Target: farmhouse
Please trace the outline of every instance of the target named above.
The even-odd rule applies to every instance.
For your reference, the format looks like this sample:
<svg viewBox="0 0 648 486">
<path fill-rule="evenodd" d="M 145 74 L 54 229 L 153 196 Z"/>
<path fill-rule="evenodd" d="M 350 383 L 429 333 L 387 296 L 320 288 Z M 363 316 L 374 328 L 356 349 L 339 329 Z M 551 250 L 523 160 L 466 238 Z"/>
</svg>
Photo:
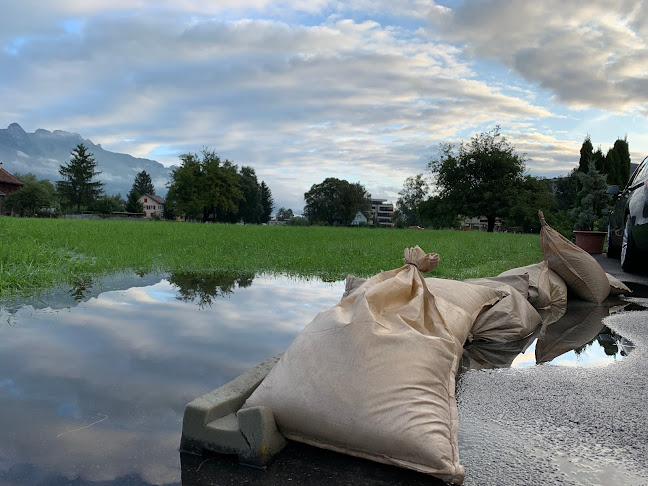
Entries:
<svg viewBox="0 0 648 486">
<path fill-rule="evenodd" d="M 17 191 L 23 184 L 23 183 L 8 172 L 2 168 L 2 162 L 0 162 L 0 215 L 5 215 L 4 204 L 4 199 L 10 194 Z"/>
<path fill-rule="evenodd" d="M 164 211 L 165 199 L 159 196 L 155 195 L 148 194 L 144 194 L 139 198 L 139 202 L 142 204 L 145 216 L 148 218 L 157 217 L 161 218 Z"/>
</svg>

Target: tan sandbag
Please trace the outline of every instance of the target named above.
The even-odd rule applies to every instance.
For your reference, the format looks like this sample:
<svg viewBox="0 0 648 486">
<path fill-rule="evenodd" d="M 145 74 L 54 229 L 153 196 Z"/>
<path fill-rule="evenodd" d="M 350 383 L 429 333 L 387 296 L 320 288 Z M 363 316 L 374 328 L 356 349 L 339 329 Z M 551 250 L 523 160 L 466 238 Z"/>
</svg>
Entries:
<svg viewBox="0 0 648 486">
<path fill-rule="evenodd" d="M 457 439 L 458 416 L 455 395 L 455 375 L 463 345 L 450 333 L 450 327 L 469 327 L 472 319 L 465 311 L 428 291 L 420 271 L 427 271 L 432 260 L 417 247 L 406 253 L 408 264 L 398 269 L 378 274 L 354 290 L 331 309 L 320 313 L 297 337 L 274 368 L 247 401 L 244 407 L 263 405 L 272 409 L 280 432 L 288 438 L 324 448 L 419 471 L 459 484 L 463 482 L 465 471 L 459 462 Z"/>
<path fill-rule="evenodd" d="M 497 283 L 497 290 L 504 292 L 505 296 L 501 300 L 479 315 L 473 324 L 469 341 L 478 340 L 503 343 L 515 341 L 525 338 L 534 332 L 542 322 L 541 316 L 525 297 L 513 287 L 503 282 L 499 282 L 489 279 L 471 279 L 470 282 L 478 285 L 482 282 L 490 286 Z"/>
<path fill-rule="evenodd" d="M 539 215 L 542 226 L 540 236 L 543 258 L 548 264 L 549 268 L 561 276 L 569 288 L 582 299 L 590 302 L 601 303 L 610 294 L 610 284 L 602 268 L 590 254 L 578 247 L 547 225 L 541 210 Z"/>
<path fill-rule="evenodd" d="M 610 285 L 610 295 L 628 294 L 633 292 L 621 281 L 608 273 L 605 273 Z"/>
<path fill-rule="evenodd" d="M 537 309 L 543 309 L 551 305 L 551 282 L 548 273 L 549 269 L 545 261 L 537 264 L 514 268 L 499 274 L 498 277 L 502 277 L 520 275 L 528 275 L 529 283 L 529 295 L 528 299 L 533 306 Z"/>
<path fill-rule="evenodd" d="M 471 321 L 471 325 L 467 327 L 463 327 L 463 321 L 457 321 L 448 323 L 451 328 L 451 332 L 462 344 L 468 339 L 472 331 L 472 324 L 482 312 L 498 302 L 505 296 L 504 292 L 484 286 L 455 280 L 428 277 L 424 279 L 426 284 L 432 294 L 442 298 L 462 309 L 469 314 Z"/>
<path fill-rule="evenodd" d="M 524 274 L 529 275 L 529 301 L 539 312 L 542 318 L 542 323 L 546 324 L 555 322 L 561 318 L 565 313 L 567 304 L 567 287 L 563 279 L 556 273 L 550 269 L 545 261 L 540 262 L 540 263 L 512 269 L 502 273 L 498 276 L 510 276 Z"/>
<path fill-rule="evenodd" d="M 512 287 L 521 294 L 524 298 L 528 300 L 529 294 L 529 276 L 527 272 L 523 274 L 515 274 L 504 276 L 490 277 L 467 279 L 463 282 L 489 287 L 496 290 L 508 292 L 507 287 L 501 285 L 503 284 Z"/>
</svg>

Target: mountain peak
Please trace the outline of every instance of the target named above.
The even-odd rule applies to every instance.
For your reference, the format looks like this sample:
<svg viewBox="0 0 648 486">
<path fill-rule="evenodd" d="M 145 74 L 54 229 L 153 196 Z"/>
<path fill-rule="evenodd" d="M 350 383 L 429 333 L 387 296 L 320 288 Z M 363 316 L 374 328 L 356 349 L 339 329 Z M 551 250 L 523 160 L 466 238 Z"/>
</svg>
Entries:
<svg viewBox="0 0 648 486">
<path fill-rule="evenodd" d="M 8 126 L 7 131 L 13 136 L 19 136 L 21 137 L 26 135 L 26 133 L 23 129 L 18 123 L 14 122 L 15 123 L 12 123 Z"/>
</svg>

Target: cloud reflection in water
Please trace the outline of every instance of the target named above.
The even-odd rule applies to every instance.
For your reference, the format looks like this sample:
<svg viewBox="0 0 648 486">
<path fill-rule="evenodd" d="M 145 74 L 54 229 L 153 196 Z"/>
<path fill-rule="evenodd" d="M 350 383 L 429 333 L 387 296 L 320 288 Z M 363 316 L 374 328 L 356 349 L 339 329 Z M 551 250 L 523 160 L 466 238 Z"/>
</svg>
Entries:
<svg viewBox="0 0 648 486">
<path fill-rule="evenodd" d="M 50 484 L 60 477 L 87 481 L 124 481 L 124 477 L 139 478 L 131 484 L 180 484 L 180 466 L 177 452 L 184 406 L 193 399 L 225 383 L 254 365 L 284 350 L 298 333 L 320 311 L 330 308 L 342 295 L 344 283 L 327 283 L 260 276 L 247 286 L 239 286 L 206 302 L 197 294 L 187 302 L 176 297 L 185 295 L 168 279 L 152 285 L 102 293 L 66 310 L 24 308 L 11 314 L 12 326 L 0 326 L 0 427 L 4 437 L 0 444 L 0 483 L 10 485 L 24 484 L 26 470 L 36 480 Z"/>
</svg>

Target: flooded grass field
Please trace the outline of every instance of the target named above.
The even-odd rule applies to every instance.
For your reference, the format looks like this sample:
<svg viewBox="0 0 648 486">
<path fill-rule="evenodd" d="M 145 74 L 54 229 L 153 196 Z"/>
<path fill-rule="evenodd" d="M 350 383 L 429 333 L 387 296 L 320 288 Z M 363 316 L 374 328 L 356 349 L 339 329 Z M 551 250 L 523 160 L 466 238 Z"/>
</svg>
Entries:
<svg viewBox="0 0 648 486">
<path fill-rule="evenodd" d="M 204 471 L 219 471 L 206 465 L 202 476 L 196 473 L 200 463 L 184 458 L 191 467 L 183 472 L 179 447 L 184 407 L 188 402 L 222 385 L 262 361 L 285 350 L 297 334 L 319 312 L 335 305 L 343 293 L 344 283 L 249 274 L 227 273 L 198 276 L 188 273 L 113 276 L 100 282 L 80 281 L 72 288 L 60 289 L 32 302 L 15 302 L 0 309 L 0 461 L 0 485 L 178 485 L 211 484 Z M 579 332 L 557 333 L 553 342 L 535 340 L 535 335 L 513 349 L 493 349 L 482 343 L 473 343 L 463 356 L 468 368 L 526 367 L 535 364 L 539 346 L 551 354 L 561 353 L 545 361 L 560 365 L 598 366 L 619 360 L 632 351 L 633 344 L 604 326 L 601 319 L 611 311 L 622 311 L 629 303 L 620 301 L 608 306 L 574 308 L 566 315 L 580 320 Z M 241 478 L 248 474 L 235 467 L 220 472 Z M 347 458 L 349 472 L 364 462 Z M 416 484 L 410 472 L 403 475 L 406 484 Z M 311 457 L 313 453 L 292 451 L 287 454 Z M 391 471 L 381 466 L 376 471 Z"/>
</svg>

